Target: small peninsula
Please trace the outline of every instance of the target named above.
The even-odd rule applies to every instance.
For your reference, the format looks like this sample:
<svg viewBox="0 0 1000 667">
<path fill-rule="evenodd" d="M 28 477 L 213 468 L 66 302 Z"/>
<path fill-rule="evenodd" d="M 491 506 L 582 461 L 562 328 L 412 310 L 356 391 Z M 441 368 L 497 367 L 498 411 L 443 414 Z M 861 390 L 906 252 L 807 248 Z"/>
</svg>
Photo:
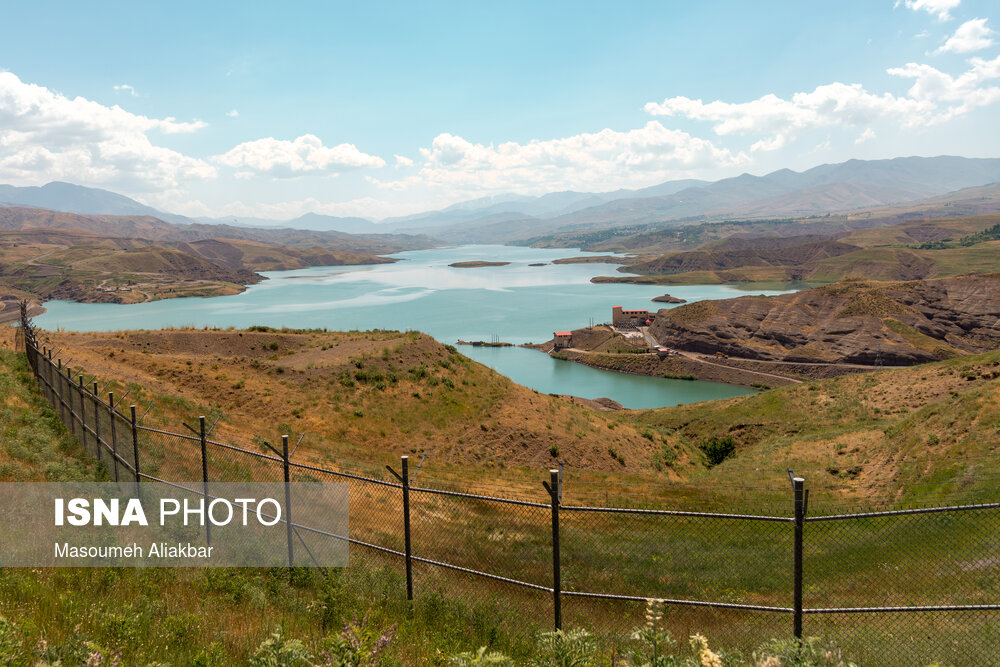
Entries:
<svg viewBox="0 0 1000 667">
<path fill-rule="evenodd" d="M 451 263 L 449 266 L 455 268 L 471 268 L 492 267 L 505 266 L 510 264 L 510 262 L 497 262 L 477 260 L 475 261 L 467 261 Z"/>
</svg>

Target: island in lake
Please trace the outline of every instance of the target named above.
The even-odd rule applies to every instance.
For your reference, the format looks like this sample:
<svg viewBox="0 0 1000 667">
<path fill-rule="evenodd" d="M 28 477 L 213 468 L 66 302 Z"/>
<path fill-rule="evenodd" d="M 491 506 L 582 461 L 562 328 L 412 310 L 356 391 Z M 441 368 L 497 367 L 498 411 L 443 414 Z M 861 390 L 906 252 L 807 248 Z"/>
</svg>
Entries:
<svg viewBox="0 0 1000 667">
<path fill-rule="evenodd" d="M 449 266 L 455 268 L 473 268 L 488 267 L 505 266 L 510 264 L 510 262 L 495 262 L 478 260 L 476 261 L 467 261 L 451 263 Z"/>
<path fill-rule="evenodd" d="M 681 298 L 675 297 L 669 294 L 665 294 L 661 296 L 655 297 L 650 301 L 655 302 L 678 304 L 687 303 L 687 300 Z"/>
</svg>

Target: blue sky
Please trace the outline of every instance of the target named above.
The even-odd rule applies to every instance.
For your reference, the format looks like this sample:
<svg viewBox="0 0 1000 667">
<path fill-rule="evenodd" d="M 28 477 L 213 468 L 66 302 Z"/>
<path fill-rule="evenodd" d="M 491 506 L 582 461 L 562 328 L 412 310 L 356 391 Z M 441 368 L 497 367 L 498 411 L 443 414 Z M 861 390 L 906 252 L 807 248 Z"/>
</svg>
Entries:
<svg viewBox="0 0 1000 667">
<path fill-rule="evenodd" d="M 535 194 L 566 189 L 601 191 L 691 177 L 710 179 L 862 158 L 949 154 L 982 157 L 1000 156 L 1000 51 L 993 2 L 967 0 L 867 0 L 860 2 L 571 3 L 567 2 L 343 3 L 24 3 L 3 9 L 4 38 L 0 44 L 0 183 L 36 186 L 55 179 L 114 190 L 167 210 L 192 215 L 293 217 L 308 211 L 379 218 L 435 208 L 470 198 L 509 192 Z"/>
</svg>

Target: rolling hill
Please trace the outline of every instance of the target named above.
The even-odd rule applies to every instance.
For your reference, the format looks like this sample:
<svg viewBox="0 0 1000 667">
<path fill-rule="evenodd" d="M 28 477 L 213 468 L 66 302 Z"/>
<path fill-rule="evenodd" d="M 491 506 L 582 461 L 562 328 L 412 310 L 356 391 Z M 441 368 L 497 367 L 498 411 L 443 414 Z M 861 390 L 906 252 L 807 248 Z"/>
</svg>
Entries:
<svg viewBox="0 0 1000 667">
<path fill-rule="evenodd" d="M 688 243 L 725 230 L 734 235 L 708 241 L 695 250 L 682 250 L 659 255 L 651 248 L 633 250 L 642 258 L 619 268 L 621 272 L 636 273 L 641 277 L 598 277 L 594 282 L 624 282 L 648 284 L 687 284 L 733 282 L 805 281 L 817 283 L 832 282 L 847 278 L 886 280 L 908 280 L 1000 271 L 1000 240 L 974 235 L 1000 222 L 1000 214 L 916 221 L 828 234 L 793 234 L 804 228 L 796 223 L 752 223 L 748 225 L 710 225 L 696 230 L 696 234 L 687 238 Z M 662 245 L 664 238 L 674 238 L 679 246 L 686 237 L 675 235 L 667 236 L 659 232 L 635 237 L 639 244 L 651 240 Z M 743 236 L 748 228 L 772 233 L 781 228 L 789 229 L 789 236 Z M 944 239 L 970 238 L 968 243 L 940 244 Z M 832 223 L 835 230 L 843 223 Z"/>
<path fill-rule="evenodd" d="M 10 207 L 0 209 L 0 293 L 38 300 L 65 299 L 89 302 L 132 302 L 184 296 L 204 296 L 237 293 L 264 278 L 256 271 L 293 269 L 307 266 L 385 263 L 395 261 L 368 253 L 306 245 L 310 237 L 300 237 L 301 248 L 244 239 L 201 238 L 178 240 L 184 229 L 146 216 L 89 216 Z"/>
</svg>

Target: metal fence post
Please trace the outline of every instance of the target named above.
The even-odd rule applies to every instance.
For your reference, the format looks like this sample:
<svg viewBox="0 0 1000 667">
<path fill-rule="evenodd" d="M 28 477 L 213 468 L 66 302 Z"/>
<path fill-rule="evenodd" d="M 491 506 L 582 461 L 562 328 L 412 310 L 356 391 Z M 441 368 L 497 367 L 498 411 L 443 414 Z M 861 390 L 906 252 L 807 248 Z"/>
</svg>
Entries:
<svg viewBox="0 0 1000 667">
<path fill-rule="evenodd" d="M 85 417 L 84 386 L 83 376 L 81 374 L 78 379 L 78 392 L 80 400 L 80 413 L 81 435 L 81 443 L 85 452 L 87 448 L 87 427 Z"/>
<path fill-rule="evenodd" d="M 409 489 L 408 456 L 404 455 L 401 458 L 401 468 L 403 499 L 404 539 L 407 600 L 412 601 L 413 596 L 412 558 L 411 543 L 410 513 L 409 508 Z"/>
<path fill-rule="evenodd" d="M 61 421 L 65 424 L 66 423 L 65 416 L 64 402 L 62 396 L 63 391 L 62 386 L 62 363 L 61 358 L 57 360 L 58 365 L 57 370 L 57 374 L 59 378 L 59 384 L 56 393 L 59 403 L 59 413 Z"/>
<path fill-rule="evenodd" d="M 136 407 L 134 404 L 130 406 L 130 422 L 133 451 L 133 457 L 135 481 L 137 485 L 141 482 L 140 471 L 139 450 L 136 411 Z"/>
<path fill-rule="evenodd" d="M 48 359 L 47 368 L 48 382 L 50 393 L 50 403 L 55 410 L 56 404 L 57 396 L 53 382 L 54 382 L 53 373 L 55 369 L 52 360 L 53 351 L 49 348 L 48 353 Z"/>
<path fill-rule="evenodd" d="M 207 455 L 207 443 L 206 424 L 204 416 L 199 416 L 199 423 L 200 440 L 202 463 L 203 487 L 203 493 L 206 504 L 208 503 L 209 489 Z M 211 530 L 210 521 L 206 521 L 206 540 L 208 545 L 211 545 Z"/>
<path fill-rule="evenodd" d="M 550 468 L 550 481 L 545 486 L 551 497 L 552 529 L 553 584 L 554 630 L 561 630 L 562 623 L 561 604 L 561 576 L 560 553 L 559 506 L 559 470 Z"/>
<path fill-rule="evenodd" d="M 109 398 L 108 405 L 110 424 L 110 429 L 115 482 L 119 482 L 119 462 L 117 450 L 117 443 L 115 417 L 115 412 L 114 393 L 109 391 Z"/>
<path fill-rule="evenodd" d="M 50 384 L 47 372 L 43 373 L 42 369 L 43 367 L 41 363 L 36 367 L 35 372 L 36 376 L 40 379 L 44 379 L 44 387 L 43 387 L 45 395 L 49 402 L 52 404 Z M 47 347 L 43 346 L 41 355 L 42 361 L 48 362 L 46 355 Z M 45 367 L 47 368 L 47 362 Z"/>
<path fill-rule="evenodd" d="M 289 567 L 293 567 L 293 532 L 291 510 L 290 483 L 290 465 L 288 447 L 288 435 L 282 435 L 284 479 L 285 485 L 285 508 L 286 530 L 288 553 L 288 563 Z"/>
<path fill-rule="evenodd" d="M 802 635 L 803 609 L 803 533 L 805 510 L 804 478 L 799 477 L 792 478 L 794 497 L 794 551 L 793 574 L 793 636 L 797 639 L 801 639 Z"/>
<path fill-rule="evenodd" d="M 50 405 L 53 403 L 51 387 L 51 379 L 49 369 L 49 361 L 47 356 L 47 347 L 45 347 L 42 356 L 42 360 L 44 363 L 44 372 L 41 364 L 38 370 L 40 376 L 44 376 L 45 388 L 45 393 Z"/>
<path fill-rule="evenodd" d="M 71 431 L 75 436 L 79 425 L 82 432 L 82 414 L 77 414 L 74 406 L 73 395 L 77 391 L 76 386 L 72 381 L 71 369 L 67 367 L 67 382 L 69 410 L 71 423 Z M 82 396 L 81 398 L 81 406 L 82 404 Z"/>
<path fill-rule="evenodd" d="M 99 402 L 99 393 L 98 384 L 95 380 L 93 384 L 93 393 L 94 421 L 95 443 L 97 459 L 100 463 L 102 456 L 102 446 L 99 422 L 99 411 L 98 406 Z"/>
</svg>

